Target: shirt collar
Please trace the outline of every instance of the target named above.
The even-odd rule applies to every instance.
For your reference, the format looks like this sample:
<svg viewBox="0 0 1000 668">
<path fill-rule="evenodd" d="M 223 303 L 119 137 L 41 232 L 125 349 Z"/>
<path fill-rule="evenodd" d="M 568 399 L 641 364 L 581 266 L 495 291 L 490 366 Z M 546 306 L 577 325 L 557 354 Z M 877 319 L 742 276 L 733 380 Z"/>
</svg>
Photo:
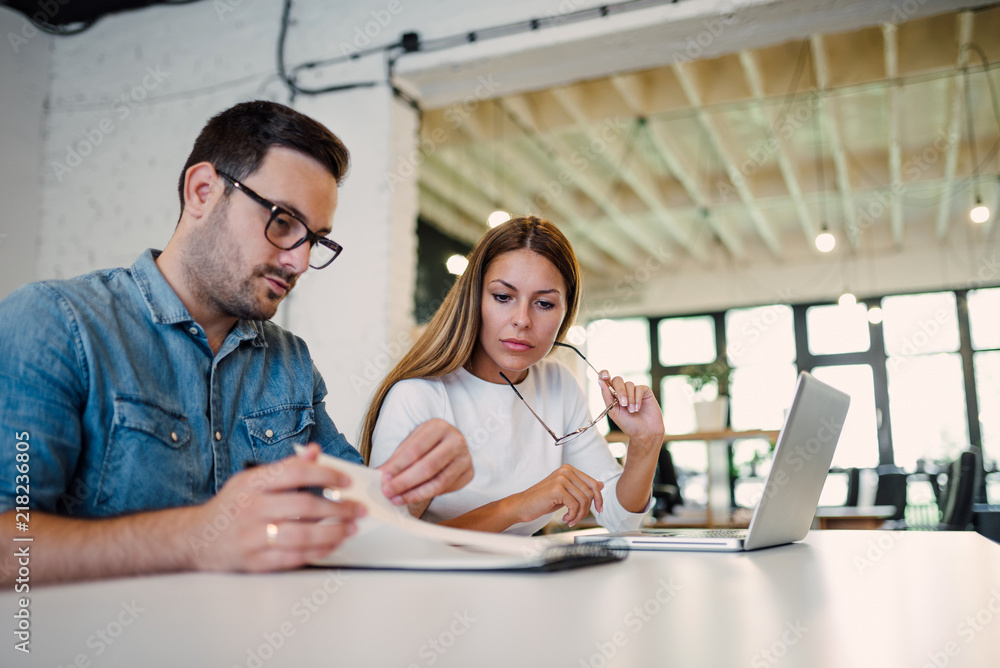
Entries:
<svg viewBox="0 0 1000 668">
<path fill-rule="evenodd" d="M 137 259 L 129 269 L 148 308 L 153 322 L 160 324 L 196 323 L 183 303 L 166 280 L 156 263 L 156 259 L 162 251 L 154 249 L 147 249 Z M 253 339 L 256 346 L 266 346 L 262 322 L 239 319 L 229 335 L 242 341 Z"/>
</svg>

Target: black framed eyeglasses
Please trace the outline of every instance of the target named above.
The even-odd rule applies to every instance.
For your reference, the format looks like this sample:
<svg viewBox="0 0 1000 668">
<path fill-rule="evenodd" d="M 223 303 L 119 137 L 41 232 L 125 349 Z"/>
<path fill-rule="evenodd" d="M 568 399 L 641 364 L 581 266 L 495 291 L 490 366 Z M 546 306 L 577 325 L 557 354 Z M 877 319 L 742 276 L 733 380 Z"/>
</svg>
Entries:
<svg viewBox="0 0 1000 668">
<path fill-rule="evenodd" d="M 612 396 L 612 403 L 586 425 L 561 437 L 557 435 L 531 407 L 517 389 L 513 382 L 501 371 L 500 376 L 507 382 L 528 409 L 555 441 L 554 445 L 560 446 L 570 442 L 584 433 L 591 428 L 607 415 L 619 402 L 619 396 L 611 385 L 607 383 L 608 388 Z M 555 342 L 554 345 L 569 349 L 576 353 L 589 367 L 597 373 L 600 379 L 600 373 L 579 350 L 570 344 Z"/>
<path fill-rule="evenodd" d="M 248 187 L 227 174 L 217 170 L 218 174 L 240 191 L 269 211 L 269 218 L 264 231 L 266 239 L 277 248 L 284 250 L 292 250 L 307 242 L 310 244 L 309 265 L 315 269 L 322 269 L 329 265 L 342 252 L 342 246 L 327 238 L 312 232 L 298 216 L 264 198 Z"/>
</svg>

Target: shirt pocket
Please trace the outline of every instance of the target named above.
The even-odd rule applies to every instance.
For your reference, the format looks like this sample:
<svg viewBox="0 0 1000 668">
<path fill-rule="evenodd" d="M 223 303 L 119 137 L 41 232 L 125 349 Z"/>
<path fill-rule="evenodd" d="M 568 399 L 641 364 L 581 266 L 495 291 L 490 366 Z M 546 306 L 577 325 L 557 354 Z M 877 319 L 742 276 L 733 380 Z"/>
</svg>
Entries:
<svg viewBox="0 0 1000 668">
<path fill-rule="evenodd" d="M 162 406 L 142 398 L 131 396 L 119 396 L 114 399 L 112 424 L 103 459 L 96 505 L 103 506 L 103 514 L 113 514 L 189 505 L 195 501 L 193 483 L 196 463 L 191 452 L 192 430 L 186 418 L 180 411 Z"/>
<path fill-rule="evenodd" d="M 284 405 L 248 414 L 242 418 L 248 433 L 255 461 L 259 464 L 264 464 L 274 462 L 294 454 L 294 444 L 307 445 L 315 420 L 314 410 L 311 405 Z"/>
</svg>

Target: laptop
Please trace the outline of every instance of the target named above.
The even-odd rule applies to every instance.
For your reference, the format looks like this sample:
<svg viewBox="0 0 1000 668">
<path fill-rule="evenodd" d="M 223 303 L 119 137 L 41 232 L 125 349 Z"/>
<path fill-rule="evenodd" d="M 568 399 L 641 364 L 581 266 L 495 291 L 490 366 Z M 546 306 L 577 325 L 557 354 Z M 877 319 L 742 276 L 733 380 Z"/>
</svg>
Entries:
<svg viewBox="0 0 1000 668">
<path fill-rule="evenodd" d="M 627 532 L 586 534 L 574 537 L 577 543 L 602 542 L 611 547 L 640 550 L 745 551 L 786 544 L 803 539 L 809 531 L 850 404 L 850 396 L 818 380 L 806 372 L 801 372 L 798 377 L 793 400 L 777 440 L 771 469 L 747 529 L 647 529 Z"/>
</svg>

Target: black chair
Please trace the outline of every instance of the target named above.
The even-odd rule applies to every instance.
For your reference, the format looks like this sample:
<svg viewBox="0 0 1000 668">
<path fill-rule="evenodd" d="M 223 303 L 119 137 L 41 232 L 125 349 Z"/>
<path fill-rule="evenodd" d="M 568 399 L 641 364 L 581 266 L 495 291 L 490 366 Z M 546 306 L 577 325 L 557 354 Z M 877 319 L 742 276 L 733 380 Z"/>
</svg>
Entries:
<svg viewBox="0 0 1000 668">
<path fill-rule="evenodd" d="M 904 521 L 906 505 L 907 474 L 893 467 L 878 467 L 878 480 L 875 499 L 875 506 L 886 505 L 895 506 L 896 510 L 895 514 L 886 520 L 890 523 L 900 523 Z"/>
<path fill-rule="evenodd" d="M 658 518 L 670 514 L 674 507 L 683 503 L 676 473 L 669 450 L 665 445 L 660 451 L 656 470 L 654 476 L 652 494 L 654 501 L 653 515 Z"/>
<path fill-rule="evenodd" d="M 948 468 L 948 480 L 943 490 L 939 506 L 942 510 L 940 521 L 936 528 L 940 530 L 968 530 L 973 521 L 973 502 L 976 488 L 979 483 L 981 466 L 978 452 L 973 449 L 963 452 Z"/>
<path fill-rule="evenodd" d="M 860 482 L 860 468 L 853 467 L 846 470 L 848 479 L 847 490 L 847 497 L 844 506 L 855 507 L 858 505 Z"/>
</svg>

